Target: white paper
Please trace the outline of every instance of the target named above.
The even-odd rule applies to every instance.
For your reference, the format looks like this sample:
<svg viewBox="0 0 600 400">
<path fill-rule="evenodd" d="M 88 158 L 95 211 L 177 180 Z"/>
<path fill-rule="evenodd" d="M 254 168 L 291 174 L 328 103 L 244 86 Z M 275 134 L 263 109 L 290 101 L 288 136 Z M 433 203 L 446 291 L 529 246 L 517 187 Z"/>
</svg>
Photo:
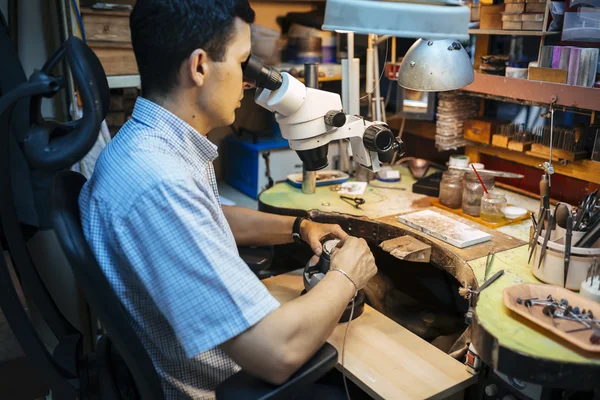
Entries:
<svg viewBox="0 0 600 400">
<path fill-rule="evenodd" d="M 354 181 L 350 182 L 346 182 L 342 183 L 341 188 L 339 191 L 340 194 L 355 195 L 362 195 L 364 192 L 368 183 L 366 182 L 359 182 Z"/>
</svg>

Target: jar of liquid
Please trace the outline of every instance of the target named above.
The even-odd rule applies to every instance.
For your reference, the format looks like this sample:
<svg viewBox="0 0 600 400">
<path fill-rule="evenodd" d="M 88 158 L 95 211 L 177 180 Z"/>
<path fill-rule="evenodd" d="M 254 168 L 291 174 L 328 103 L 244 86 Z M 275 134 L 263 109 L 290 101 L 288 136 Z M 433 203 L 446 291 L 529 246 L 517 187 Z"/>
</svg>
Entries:
<svg viewBox="0 0 600 400">
<path fill-rule="evenodd" d="M 440 185 L 439 200 L 442 205 L 451 208 L 460 208 L 462 203 L 463 187 L 463 177 L 464 173 L 456 170 L 450 170 L 443 173 L 442 179 Z"/>
<path fill-rule="evenodd" d="M 480 213 L 481 199 L 484 193 L 483 187 L 482 186 L 474 172 L 467 172 L 464 177 L 462 203 L 462 211 L 467 214 L 472 216 L 479 217 Z M 495 185 L 495 179 L 493 176 L 486 174 L 480 174 L 482 180 L 488 191 L 492 190 Z"/>
<path fill-rule="evenodd" d="M 480 217 L 484 220 L 493 223 L 497 223 L 504 220 L 504 215 L 503 211 L 506 206 L 507 202 L 506 197 L 502 194 L 489 192 L 488 194 L 484 193 L 481 199 Z"/>
</svg>

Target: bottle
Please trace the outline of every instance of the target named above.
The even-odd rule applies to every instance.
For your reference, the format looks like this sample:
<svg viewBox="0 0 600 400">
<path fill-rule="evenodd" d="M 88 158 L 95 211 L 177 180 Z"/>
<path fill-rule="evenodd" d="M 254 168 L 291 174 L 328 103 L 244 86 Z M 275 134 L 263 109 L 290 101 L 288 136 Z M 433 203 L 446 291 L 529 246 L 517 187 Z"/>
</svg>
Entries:
<svg viewBox="0 0 600 400">
<path fill-rule="evenodd" d="M 481 199 L 484 193 L 483 187 L 482 186 L 474 172 L 467 172 L 464 177 L 462 203 L 462 211 L 467 214 L 472 216 L 479 217 L 480 215 Z M 488 191 L 492 191 L 495 186 L 495 179 L 493 176 L 486 174 L 480 174 L 482 180 Z"/>
<path fill-rule="evenodd" d="M 455 170 L 450 170 L 443 173 L 441 182 L 440 183 L 440 187 L 439 198 L 440 204 L 450 208 L 460 208 L 462 203 L 463 187 L 463 173 Z"/>
</svg>

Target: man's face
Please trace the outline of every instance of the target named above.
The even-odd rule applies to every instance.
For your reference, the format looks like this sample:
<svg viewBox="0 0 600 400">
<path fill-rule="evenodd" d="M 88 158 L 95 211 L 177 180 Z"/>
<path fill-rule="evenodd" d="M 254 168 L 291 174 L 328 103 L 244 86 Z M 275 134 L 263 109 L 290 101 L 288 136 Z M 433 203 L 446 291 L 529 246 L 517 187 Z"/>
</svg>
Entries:
<svg viewBox="0 0 600 400">
<path fill-rule="evenodd" d="M 211 61 L 210 70 L 203 88 L 203 98 L 199 104 L 207 114 L 214 118 L 212 125 L 216 127 L 226 126 L 232 124 L 235 118 L 235 110 L 240 107 L 244 92 L 244 87 L 242 65 L 250 55 L 251 47 L 251 34 L 250 25 L 237 17 L 234 22 L 233 32 L 223 60 L 217 62 Z"/>
</svg>

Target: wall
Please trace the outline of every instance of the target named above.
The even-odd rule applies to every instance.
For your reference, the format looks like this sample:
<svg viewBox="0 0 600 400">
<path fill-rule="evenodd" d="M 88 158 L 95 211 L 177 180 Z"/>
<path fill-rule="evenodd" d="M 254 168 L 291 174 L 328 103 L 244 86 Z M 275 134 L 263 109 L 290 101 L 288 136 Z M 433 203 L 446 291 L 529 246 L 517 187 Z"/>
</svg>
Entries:
<svg viewBox="0 0 600 400">
<path fill-rule="evenodd" d="M 256 17 L 255 24 L 263 26 L 279 31 L 280 31 L 280 26 L 276 21 L 278 16 L 284 16 L 290 12 L 306 12 L 315 9 L 315 5 L 304 2 L 285 2 L 285 3 L 273 1 L 274 2 L 256 1 L 250 1 L 252 7 L 256 13 Z"/>
<path fill-rule="evenodd" d="M 56 15 L 54 2 L 48 2 L 45 0 L 29 0 L 27 1 L 18 1 L 19 9 L 19 15 L 18 22 L 19 26 L 18 49 L 18 53 L 26 75 L 30 76 L 34 69 L 41 67 L 56 47 L 58 42 L 57 33 Z M 42 112 L 45 117 L 55 117 L 56 113 L 54 104 L 45 99 L 42 108 Z M 0 0 L 0 9 L 8 21 L 8 0 Z"/>
</svg>

